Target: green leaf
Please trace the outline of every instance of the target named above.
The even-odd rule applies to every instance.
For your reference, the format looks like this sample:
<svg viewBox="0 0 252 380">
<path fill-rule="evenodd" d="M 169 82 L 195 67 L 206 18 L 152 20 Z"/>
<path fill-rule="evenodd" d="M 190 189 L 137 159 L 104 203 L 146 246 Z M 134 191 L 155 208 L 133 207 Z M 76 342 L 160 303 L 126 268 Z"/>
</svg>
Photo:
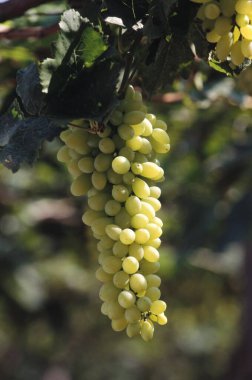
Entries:
<svg viewBox="0 0 252 380">
<path fill-rule="evenodd" d="M 87 27 L 83 33 L 81 41 L 81 45 L 78 50 L 78 54 L 79 54 L 83 61 L 84 66 L 88 67 L 88 68 L 92 66 L 97 58 L 101 56 L 108 48 L 108 46 L 99 32 L 95 30 L 91 27 Z"/>
</svg>

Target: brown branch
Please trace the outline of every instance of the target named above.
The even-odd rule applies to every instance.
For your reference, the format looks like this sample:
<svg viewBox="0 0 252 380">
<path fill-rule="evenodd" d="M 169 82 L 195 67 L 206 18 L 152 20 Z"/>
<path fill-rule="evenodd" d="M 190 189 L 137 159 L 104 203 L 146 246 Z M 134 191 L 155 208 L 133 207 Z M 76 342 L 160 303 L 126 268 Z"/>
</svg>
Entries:
<svg viewBox="0 0 252 380">
<path fill-rule="evenodd" d="M 53 2 L 49 0 L 10 0 L 6 2 L 1 4 L 0 5 L 0 22 L 1 22 L 18 17 L 24 14 L 24 12 L 31 8 L 32 8 L 44 3 L 51 2 Z"/>
<path fill-rule="evenodd" d="M 30 27 L 18 29 L 9 29 L 2 31 L 0 31 L 0 39 L 17 40 L 21 40 L 26 39 L 31 37 L 34 38 L 40 39 L 52 34 L 56 33 L 58 30 L 58 24 L 54 24 L 48 27 Z"/>
</svg>

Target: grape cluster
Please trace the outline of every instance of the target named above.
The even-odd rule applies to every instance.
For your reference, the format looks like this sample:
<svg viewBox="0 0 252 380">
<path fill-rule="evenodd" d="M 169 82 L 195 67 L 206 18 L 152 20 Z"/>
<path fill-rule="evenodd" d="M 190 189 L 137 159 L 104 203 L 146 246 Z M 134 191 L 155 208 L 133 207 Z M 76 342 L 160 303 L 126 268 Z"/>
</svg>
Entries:
<svg viewBox="0 0 252 380">
<path fill-rule="evenodd" d="M 202 26 L 206 34 L 207 41 L 211 43 L 216 44 L 215 49 L 216 56 L 221 62 L 228 61 L 233 69 L 244 63 L 245 59 L 252 59 L 252 0 L 191 0 L 191 1 L 202 4 L 198 11 L 197 16 L 202 22 Z"/>
<path fill-rule="evenodd" d="M 164 179 L 164 172 L 156 155 L 162 153 L 167 153 L 170 148 L 166 122 L 158 119 L 152 114 L 147 113 L 147 107 L 143 104 L 141 93 L 129 86 L 123 99 L 111 115 L 107 125 L 93 134 L 86 128 L 72 128 L 61 133 L 61 138 L 65 145 L 58 151 L 58 160 L 66 163 L 68 169 L 74 178 L 71 187 L 72 194 L 76 196 L 88 195 L 88 207 L 83 216 L 83 222 L 91 228 L 94 237 L 98 240 L 97 247 L 99 252 L 98 261 L 100 265 L 96 272 L 97 279 L 103 283 L 99 293 L 102 303 L 101 311 L 111 319 L 112 328 L 117 332 L 126 329 L 127 336 L 132 337 L 139 334 L 146 342 L 152 338 L 154 331 L 154 322 L 163 325 L 167 323 L 167 319 L 164 313 L 166 309 L 166 303 L 160 299 L 160 289 L 161 279 L 156 273 L 160 266 L 158 249 L 161 243 L 160 237 L 162 233 L 162 220 L 155 214 L 162 207 L 159 198 L 162 192 L 156 184 Z"/>
</svg>

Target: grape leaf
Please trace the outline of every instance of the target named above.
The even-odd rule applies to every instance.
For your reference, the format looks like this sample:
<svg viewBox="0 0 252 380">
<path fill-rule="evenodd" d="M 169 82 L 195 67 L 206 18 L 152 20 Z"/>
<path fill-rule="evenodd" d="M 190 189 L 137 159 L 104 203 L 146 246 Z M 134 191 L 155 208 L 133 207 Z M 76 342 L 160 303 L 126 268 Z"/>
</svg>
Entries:
<svg viewBox="0 0 252 380">
<path fill-rule="evenodd" d="M 186 37 L 175 33 L 175 34 L 169 36 L 165 39 L 160 39 L 160 40 L 157 46 L 154 61 L 146 64 L 140 67 L 141 73 L 143 80 L 143 85 L 148 93 L 152 93 L 165 90 L 174 80 L 179 74 L 186 74 L 193 61 L 194 56 L 191 50 Z"/>
<path fill-rule="evenodd" d="M 39 115 L 41 112 L 44 106 L 45 95 L 42 92 L 37 66 L 34 62 L 25 68 L 18 71 L 17 76 L 17 80 L 16 93 L 20 98 L 23 106 L 26 112 L 31 115 Z"/>
<path fill-rule="evenodd" d="M 43 116 L 37 117 L 20 118 L 19 116 L 15 115 L 15 104 L 10 109 L 8 113 L 0 117 L 0 162 L 8 168 L 15 172 L 19 169 L 21 164 L 25 163 L 28 164 L 32 164 L 37 157 L 37 153 L 42 143 L 46 140 L 51 140 L 59 134 L 62 129 L 59 124 Z"/>
</svg>

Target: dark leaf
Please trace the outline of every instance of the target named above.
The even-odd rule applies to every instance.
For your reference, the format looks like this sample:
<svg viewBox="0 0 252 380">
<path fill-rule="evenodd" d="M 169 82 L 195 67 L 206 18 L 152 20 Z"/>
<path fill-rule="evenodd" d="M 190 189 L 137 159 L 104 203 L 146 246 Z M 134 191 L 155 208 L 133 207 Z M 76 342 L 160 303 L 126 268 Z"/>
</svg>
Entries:
<svg viewBox="0 0 252 380">
<path fill-rule="evenodd" d="M 32 164 L 37 157 L 41 144 L 46 140 L 51 140 L 59 134 L 62 129 L 56 123 L 45 117 L 36 117 L 34 118 L 30 117 L 25 119 L 11 118 L 11 114 L 1 116 L 0 120 L 1 142 L 5 144 L 0 149 L 0 162 L 10 169 L 15 172 L 19 169 L 21 164 Z"/>
<path fill-rule="evenodd" d="M 185 74 L 193 62 L 194 56 L 191 50 L 188 42 L 185 36 L 178 33 L 175 33 L 159 42 L 154 61 L 148 65 L 146 64 L 140 68 L 143 81 L 143 85 L 147 91 L 151 94 L 155 92 L 161 91 L 166 89 L 168 85 L 172 83 L 179 74 Z"/>
<path fill-rule="evenodd" d="M 107 60 L 92 68 L 83 70 L 73 79 L 66 84 L 61 92 L 56 94 L 48 95 L 48 107 L 47 111 L 48 115 L 70 118 L 80 118 L 102 120 L 115 104 L 117 100 L 115 91 L 119 73 L 120 71 L 120 65 L 116 64 L 112 64 Z"/>
<path fill-rule="evenodd" d="M 23 106 L 26 112 L 31 115 L 39 115 L 44 107 L 44 100 L 45 96 L 42 92 L 42 87 L 41 87 L 39 75 L 37 66 L 34 62 L 25 68 L 18 71 L 17 76 L 17 85 L 16 90 L 17 94 L 20 98 Z"/>
</svg>

